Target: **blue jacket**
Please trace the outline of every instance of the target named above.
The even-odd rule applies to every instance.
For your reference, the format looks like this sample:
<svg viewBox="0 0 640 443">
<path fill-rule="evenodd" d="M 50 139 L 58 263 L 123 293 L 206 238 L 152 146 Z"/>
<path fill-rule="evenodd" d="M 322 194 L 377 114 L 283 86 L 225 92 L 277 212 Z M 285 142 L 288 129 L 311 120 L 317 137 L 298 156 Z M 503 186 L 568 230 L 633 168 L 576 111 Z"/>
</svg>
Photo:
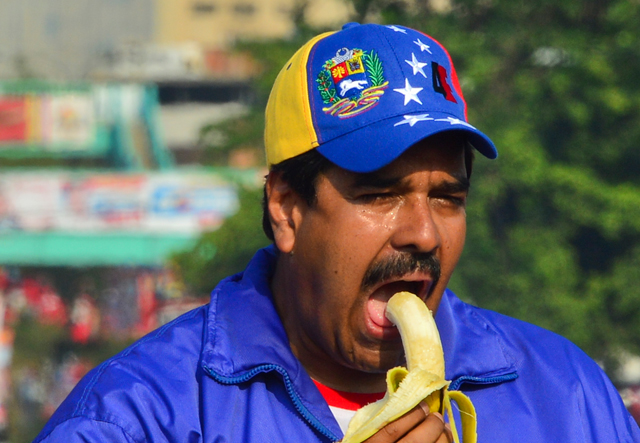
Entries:
<svg viewBox="0 0 640 443">
<path fill-rule="evenodd" d="M 304 369 L 291 353 L 285 332 L 272 303 L 268 282 L 274 263 L 274 250 L 270 247 L 258 252 L 244 273 L 227 278 L 213 291 L 210 304 L 191 311 L 147 336 L 93 370 L 79 384 L 55 413 L 35 441 L 48 443 L 105 442 L 257 442 L 330 442 L 340 440 L 342 434 L 328 407 Z M 479 442 L 563 442 L 640 442 L 640 431 L 625 409 L 617 392 L 597 365 L 575 346 L 559 336 L 534 326 L 463 303 L 447 290 L 436 318 L 443 339 L 447 376 L 453 387 L 467 393 L 477 409 Z"/>
</svg>

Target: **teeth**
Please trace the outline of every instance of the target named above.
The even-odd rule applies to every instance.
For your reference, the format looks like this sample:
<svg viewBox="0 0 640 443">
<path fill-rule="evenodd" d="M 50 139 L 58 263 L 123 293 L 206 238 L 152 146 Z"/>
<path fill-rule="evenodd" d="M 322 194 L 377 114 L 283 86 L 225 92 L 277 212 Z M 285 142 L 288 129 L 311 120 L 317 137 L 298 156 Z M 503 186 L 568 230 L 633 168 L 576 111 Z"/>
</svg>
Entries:
<svg viewBox="0 0 640 443">
<path fill-rule="evenodd" d="M 476 412 L 469 398 L 461 392 L 448 390 L 449 382 L 444 379 L 444 356 L 439 334 L 433 316 L 423 301 L 410 292 L 398 292 L 388 302 L 386 315 L 397 327 L 401 335 L 408 368 L 398 367 L 390 369 L 387 374 L 387 391 L 383 399 L 365 406 L 358 410 L 350 422 L 342 443 L 361 443 L 386 425 L 400 417 L 418 405 L 422 400 L 426 400 L 431 412 L 439 412 L 448 416 L 455 442 L 460 443 L 451 408 L 451 400 L 456 402 L 461 413 L 464 443 L 476 443 Z"/>
</svg>

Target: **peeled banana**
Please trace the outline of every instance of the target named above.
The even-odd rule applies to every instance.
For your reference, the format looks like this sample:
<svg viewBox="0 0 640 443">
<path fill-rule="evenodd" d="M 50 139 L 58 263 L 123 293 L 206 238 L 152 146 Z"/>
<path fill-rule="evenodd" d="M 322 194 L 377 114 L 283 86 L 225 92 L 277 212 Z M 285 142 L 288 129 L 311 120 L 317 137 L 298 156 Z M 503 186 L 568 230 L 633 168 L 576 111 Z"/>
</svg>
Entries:
<svg viewBox="0 0 640 443">
<path fill-rule="evenodd" d="M 439 412 L 447 415 L 455 443 L 460 443 L 452 411 L 451 400 L 457 404 L 460 411 L 463 439 L 464 443 L 477 443 L 475 407 L 463 392 L 447 390 L 450 382 L 445 380 L 444 356 L 439 334 L 432 314 L 423 301 L 410 292 L 400 292 L 391 297 L 388 303 L 386 315 L 399 329 L 405 353 L 407 367 L 394 367 L 387 372 L 387 391 L 383 399 L 360 408 L 350 422 L 342 443 L 360 443 L 373 435 L 384 426 L 408 412 L 425 399 L 431 412 Z"/>
</svg>

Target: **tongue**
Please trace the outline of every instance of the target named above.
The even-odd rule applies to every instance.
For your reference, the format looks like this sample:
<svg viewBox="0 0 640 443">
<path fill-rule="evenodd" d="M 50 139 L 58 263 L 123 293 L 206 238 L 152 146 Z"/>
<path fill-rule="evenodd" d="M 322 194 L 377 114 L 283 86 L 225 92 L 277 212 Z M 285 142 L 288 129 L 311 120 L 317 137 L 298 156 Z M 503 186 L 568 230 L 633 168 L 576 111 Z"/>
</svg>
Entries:
<svg viewBox="0 0 640 443">
<path fill-rule="evenodd" d="M 387 303 L 387 299 L 379 299 L 374 296 L 367 301 L 367 307 L 368 313 L 373 323 L 379 326 L 384 327 L 391 327 L 395 325 L 392 322 L 386 318 L 385 314 Z"/>
</svg>

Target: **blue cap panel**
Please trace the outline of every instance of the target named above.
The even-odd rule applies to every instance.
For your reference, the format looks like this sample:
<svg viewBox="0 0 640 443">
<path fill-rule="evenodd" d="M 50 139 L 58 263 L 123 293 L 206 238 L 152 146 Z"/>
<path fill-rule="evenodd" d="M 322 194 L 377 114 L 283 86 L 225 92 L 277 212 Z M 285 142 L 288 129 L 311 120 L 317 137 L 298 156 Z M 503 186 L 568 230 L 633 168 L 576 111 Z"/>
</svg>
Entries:
<svg viewBox="0 0 640 443">
<path fill-rule="evenodd" d="M 497 154 L 491 141 L 466 122 L 465 101 L 456 87 L 455 73 L 449 56 L 441 45 L 426 35 L 409 28 L 393 26 L 347 24 L 342 30 L 319 41 L 310 53 L 307 69 L 311 113 L 320 145 L 319 151 L 336 163 L 351 170 L 372 170 L 393 160 L 412 144 L 427 136 L 444 130 L 459 129 L 476 133 L 476 149 L 493 159 Z"/>
</svg>

